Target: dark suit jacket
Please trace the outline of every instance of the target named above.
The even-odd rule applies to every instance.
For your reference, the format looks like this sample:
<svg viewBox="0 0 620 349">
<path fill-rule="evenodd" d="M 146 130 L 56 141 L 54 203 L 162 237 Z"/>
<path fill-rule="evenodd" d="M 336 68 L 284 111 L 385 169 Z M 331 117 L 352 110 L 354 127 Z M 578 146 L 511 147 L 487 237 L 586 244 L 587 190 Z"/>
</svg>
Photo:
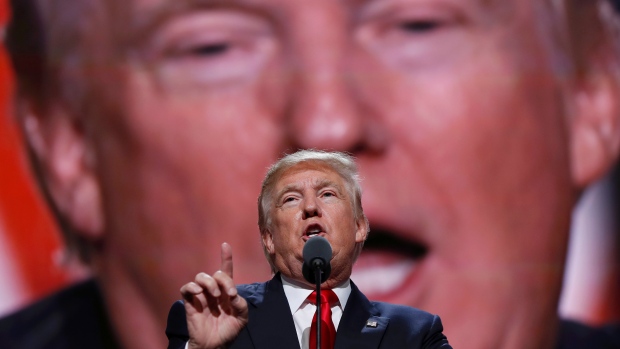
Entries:
<svg viewBox="0 0 620 349">
<path fill-rule="evenodd" d="M 378 302 L 370 302 L 352 282 L 352 289 L 337 331 L 335 349 L 354 348 L 359 349 L 382 348 L 386 349 L 405 348 L 411 349 L 422 348 L 451 348 L 442 332 L 443 328 L 439 317 L 410 307 Z M 239 294 L 248 301 L 249 313 L 249 324 L 241 331 L 231 347 L 249 349 L 300 348 L 292 315 L 283 288 L 280 276 L 276 275 L 273 279 L 265 283 L 258 283 L 238 286 Z M 182 349 L 189 338 L 183 301 L 176 301 L 170 310 L 166 332 L 169 339 L 169 349 Z M 376 327 L 366 326 L 369 321 L 376 322 Z"/>
<path fill-rule="evenodd" d="M 620 323 L 611 323 L 598 327 L 592 327 L 573 321 L 565 320 L 560 323 L 558 339 L 555 349 L 620 349 Z"/>
<path fill-rule="evenodd" d="M 94 279 L 68 287 L 0 320 L 0 349 L 116 349 L 121 348 L 117 341 L 111 326 L 102 296 L 97 284 Z"/>
</svg>

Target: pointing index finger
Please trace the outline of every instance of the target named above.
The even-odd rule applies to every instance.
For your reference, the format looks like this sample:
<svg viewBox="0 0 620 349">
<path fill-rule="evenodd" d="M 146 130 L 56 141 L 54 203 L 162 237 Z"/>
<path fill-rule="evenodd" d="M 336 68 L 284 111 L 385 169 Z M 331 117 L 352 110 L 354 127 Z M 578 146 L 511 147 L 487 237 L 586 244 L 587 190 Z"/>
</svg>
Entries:
<svg viewBox="0 0 620 349">
<path fill-rule="evenodd" d="M 232 280 L 233 277 L 233 268 L 232 249 L 230 245 L 228 243 L 224 242 L 221 246 L 221 266 L 220 270 L 227 274 Z"/>
</svg>

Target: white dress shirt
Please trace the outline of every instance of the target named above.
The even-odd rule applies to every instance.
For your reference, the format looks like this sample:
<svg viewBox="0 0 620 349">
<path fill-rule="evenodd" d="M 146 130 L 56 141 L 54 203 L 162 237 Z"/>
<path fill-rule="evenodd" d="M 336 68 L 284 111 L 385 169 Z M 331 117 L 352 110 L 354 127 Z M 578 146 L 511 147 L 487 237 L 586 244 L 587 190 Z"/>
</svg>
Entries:
<svg viewBox="0 0 620 349">
<path fill-rule="evenodd" d="M 309 341 L 310 329 L 313 317 L 316 311 L 316 306 L 307 300 L 308 297 L 315 289 L 309 289 L 304 285 L 284 276 L 281 276 L 285 294 L 288 301 L 295 325 L 296 330 L 301 349 L 309 349 Z M 346 282 L 332 289 L 338 298 L 339 302 L 332 305 L 332 320 L 337 331 L 344 308 L 351 292 L 350 282 L 348 279 Z"/>
<path fill-rule="evenodd" d="M 316 305 L 310 303 L 307 299 L 314 290 L 308 288 L 305 285 L 281 275 L 285 295 L 288 301 L 293 318 L 297 334 L 301 349 L 309 349 L 309 336 L 312 319 L 316 311 Z M 339 302 L 332 305 L 332 320 L 336 329 L 337 330 L 346 304 L 351 292 L 350 280 L 332 289 L 338 298 Z M 188 349 L 188 343 L 186 343 L 185 349 Z"/>
</svg>

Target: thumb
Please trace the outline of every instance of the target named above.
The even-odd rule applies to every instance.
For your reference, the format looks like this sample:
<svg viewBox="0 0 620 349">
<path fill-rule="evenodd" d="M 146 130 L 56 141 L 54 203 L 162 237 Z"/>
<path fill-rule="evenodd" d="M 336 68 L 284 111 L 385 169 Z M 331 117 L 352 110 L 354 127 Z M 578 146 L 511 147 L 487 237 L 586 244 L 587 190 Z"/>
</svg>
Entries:
<svg viewBox="0 0 620 349">
<path fill-rule="evenodd" d="M 235 291 L 235 294 L 230 296 L 230 305 L 234 312 L 239 315 L 239 316 L 247 319 L 248 309 L 248 305 L 246 300 L 241 296 L 237 293 Z"/>
</svg>

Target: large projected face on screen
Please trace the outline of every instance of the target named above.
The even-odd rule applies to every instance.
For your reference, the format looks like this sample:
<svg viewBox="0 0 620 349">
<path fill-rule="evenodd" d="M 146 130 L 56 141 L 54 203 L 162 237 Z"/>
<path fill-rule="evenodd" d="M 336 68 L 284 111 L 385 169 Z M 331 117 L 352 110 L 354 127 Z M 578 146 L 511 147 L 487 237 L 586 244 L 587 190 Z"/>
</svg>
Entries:
<svg viewBox="0 0 620 349">
<path fill-rule="evenodd" d="M 48 142 L 50 151 L 40 151 L 52 197 L 77 234 L 85 238 L 104 290 L 125 282 L 162 322 L 172 299 L 178 298 L 178 288 L 199 271 L 219 267 L 219 247 L 223 240 L 233 245 L 236 283 L 266 280 L 271 274 L 258 240 L 256 200 L 266 168 L 284 153 L 304 148 L 346 151 L 357 157 L 364 191 L 363 207 L 371 226 L 370 237 L 354 270 L 353 279 L 370 298 L 411 305 L 442 315 L 449 341 L 458 348 L 542 348 L 554 341 L 556 314 L 572 207 L 581 189 L 605 171 L 616 156 L 618 127 L 617 82 L 606 71 L 611 56 L 604 40 L 574 41 L 573 30 L 579 30 L 585 38 L 604 36 L 593 5 L 561 6 L 562 1 L 284 0 L 211 1 L 197 0 L 82 1 L 81 18 L 53 25 L 49 40 L 69 40 L 59 51 L 57 94 L 40 115 L 30 120 L 31 139 Z"/>
</svg>

